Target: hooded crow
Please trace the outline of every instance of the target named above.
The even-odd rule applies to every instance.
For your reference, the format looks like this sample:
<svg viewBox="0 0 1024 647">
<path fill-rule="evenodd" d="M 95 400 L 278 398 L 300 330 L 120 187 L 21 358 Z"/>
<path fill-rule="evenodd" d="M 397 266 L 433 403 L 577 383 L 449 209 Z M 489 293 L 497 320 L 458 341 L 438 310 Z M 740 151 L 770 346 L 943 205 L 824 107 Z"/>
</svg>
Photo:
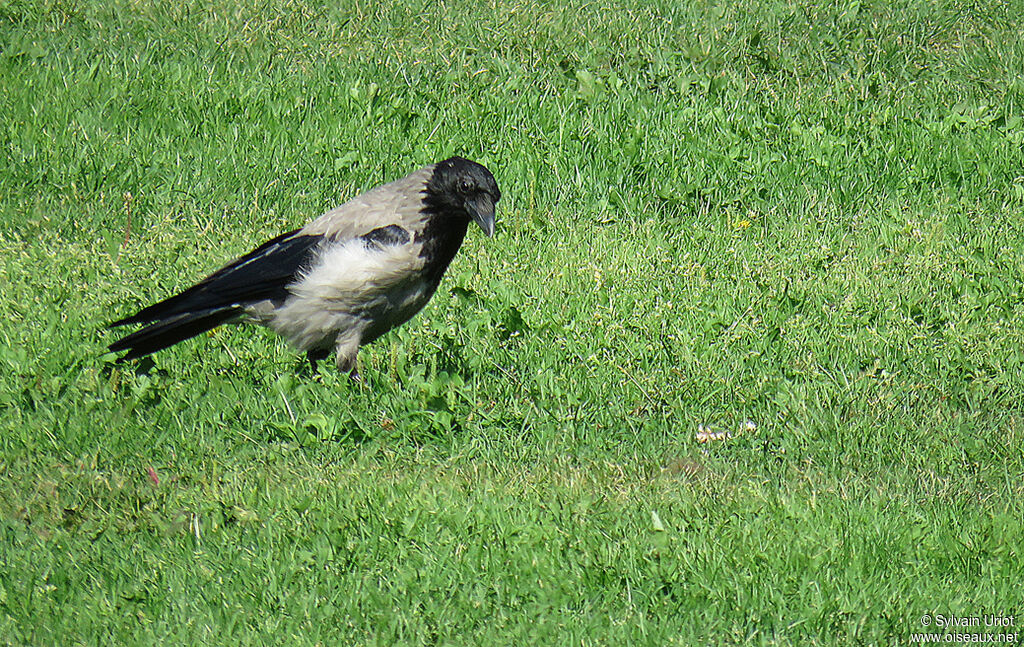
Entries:
<svg viewBox="0 0 1024 647">
<path fill-rule="evenodd" d="M 275 237 L 180 293 L 109 325 L 147 324 L 143 328 L 109 345 L 111 352 L 128 351 L 119 361 L 143 357 L 228 322 L 249 321 L 265 325 L 305 352 L 313 365 L 335 351 L 337 368 L 357 378 L 356 365 L 358 349 L 412 318 L 431 298 L 464 239 L 470 221 L 476 222 L 488 237 L 494 234 L 496 204 L 501 195 L 493 175 L 484 165 L 454 156 L 369 191 L 328 212 L 302 228 Z"/>
</svg>

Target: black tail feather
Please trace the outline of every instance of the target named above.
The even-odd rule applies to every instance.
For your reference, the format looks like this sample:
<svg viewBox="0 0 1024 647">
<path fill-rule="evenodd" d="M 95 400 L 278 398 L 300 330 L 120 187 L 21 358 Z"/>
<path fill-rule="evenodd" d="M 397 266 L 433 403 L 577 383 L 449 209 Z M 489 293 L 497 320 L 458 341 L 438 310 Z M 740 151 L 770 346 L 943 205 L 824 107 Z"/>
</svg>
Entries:
<svg viewBox="0 0 1024 647">
<path fill-rule="evenodd" d="M 241 312 L 239 307 L 224 308 L 179 314 L 152 324 L 109 345 L 109 349 L 114 352 L 127 350 L 130 351 L 117 361 L 123 362 L 140 358 L 200 334 L 238 317 Z"/>
</svg>

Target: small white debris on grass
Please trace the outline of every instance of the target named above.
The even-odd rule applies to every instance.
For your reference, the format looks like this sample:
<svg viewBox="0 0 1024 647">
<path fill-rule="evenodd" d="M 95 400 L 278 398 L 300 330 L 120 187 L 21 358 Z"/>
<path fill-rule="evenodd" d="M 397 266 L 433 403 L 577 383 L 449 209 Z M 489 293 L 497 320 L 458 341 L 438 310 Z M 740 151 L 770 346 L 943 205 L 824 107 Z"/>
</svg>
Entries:
<svg viewBox="0 0 1024 647">
<path fill-rule="evenodd" d="M 656 511 L 652 509 L 650 512 L 651 520 L 651 527 L 652 531 L 657 532 L 665 532 L 665 527 L 660 517 Z"/>
<path fill-rule="evenodd" d="M 697 442 L 702 443 L 717 441 L 723 441 L 732 438 L 731 432 L 725 431 L 713 431 L 701 423 L 697 428 L 696 437 Z"/>
<path fill-rule="evenodd" d="M 757 424 L 750 420 L 743 422 L 739 429 L 735 434 L 729 431 L 713 431 L 710 427 L 699 423 L 696 434 L 696 439 L 698 443 L 703 443 L 728 440 L 742 433 L 751 433 L 757 430 Z"/>
</svg>

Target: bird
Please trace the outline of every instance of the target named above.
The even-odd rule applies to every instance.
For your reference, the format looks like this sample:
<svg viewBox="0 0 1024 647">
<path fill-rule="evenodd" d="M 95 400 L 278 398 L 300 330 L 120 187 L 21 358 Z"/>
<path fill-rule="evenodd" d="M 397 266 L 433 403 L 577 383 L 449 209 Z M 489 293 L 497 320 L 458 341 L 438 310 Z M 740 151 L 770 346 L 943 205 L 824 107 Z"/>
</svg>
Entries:
<svg viewBox="0 0 1024 647">
<path fill-rule="evenodd" d="M 470 222 L 475 222 L 489 239 L 495 232 L 495 207 L 502 194 L 492 173 L 479 163 L 457 156 L 418 169 L 405 177 L 374 188 L 329 211 L 300 228 L 275 237 L 233 261 L 182 292 L 109 324 L 110 328 L 144 323 L 144 327 L 108 345 L 111 352 L 127 351 L 118 361 L 123 362 L 141 358 L 227 323 L 248 322 L 264 325 L 304 352 L 314 369 L 334 351 L 337 369 L 360 381 L 357 365 L 358 349 L 411 319 L 431 299 L 463 241 Z"/>
</svg>

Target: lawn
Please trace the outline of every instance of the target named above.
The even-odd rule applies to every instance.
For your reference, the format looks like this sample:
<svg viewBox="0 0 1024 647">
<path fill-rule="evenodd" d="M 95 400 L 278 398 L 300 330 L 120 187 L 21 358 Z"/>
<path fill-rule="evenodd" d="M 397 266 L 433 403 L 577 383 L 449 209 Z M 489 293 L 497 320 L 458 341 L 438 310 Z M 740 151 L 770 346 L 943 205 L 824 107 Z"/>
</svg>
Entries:
<svg viewBox="0 0 1024 647">
<path fill-rule="evenodd" d="M 949 0 L 745 1 L 350 1 L 327 7 L 307 0 L 0 0 L 0 645 L 716 645 L 911 644 L 916 631 L 949 631 L 941 617 L 1024 616 L 1024 42 L 1020 3 Z M 134 364 L 115 364 L 105 324 L 190 285 L 230 259 L 373 186 L 457 153 L 488 165 L 502 189 L 495 240 L 472 230 L 435 297 L 422 314 L 361 352 L 361 385 L 325 365 L 316 374 L 280 339 L 260 328 L 223 328 Z M 993 636 L 1018 629 L 983 627 L 970 630 Z"/>
</svg>

